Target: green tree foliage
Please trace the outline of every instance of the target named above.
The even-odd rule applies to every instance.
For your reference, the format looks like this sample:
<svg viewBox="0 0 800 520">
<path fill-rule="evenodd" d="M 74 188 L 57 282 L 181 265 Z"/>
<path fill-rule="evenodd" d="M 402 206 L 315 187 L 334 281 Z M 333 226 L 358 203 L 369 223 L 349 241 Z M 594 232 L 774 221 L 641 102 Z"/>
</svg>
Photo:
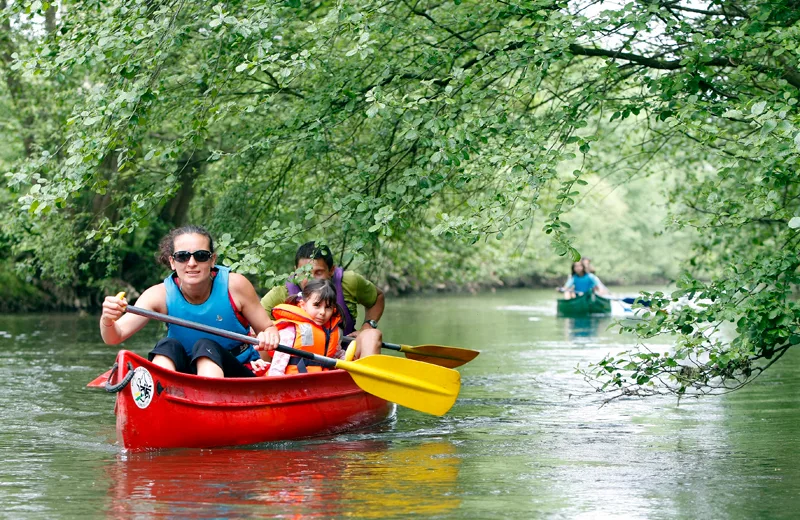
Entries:
<svg viewBox="0 0 800 520">
<path fill-rule="evenodd" d="M 6 177 L 9 190 L 18 198 L 2 226 L 27 274 L 98 289 L 121 275 L 135 285 L 154 278 L 141 260 L 167 228 L 190 220 L 207 224 L 220 238 L 220 249 L 235 268 L 267 283 L 281 278 L 294 245 L 308 237 L 325 237 L 346 263 L 353 255 L 373 258 L 374 273 L 398 287 L 520 276 L 534 263 L 541 274 L 564 274 L 539 246 L 544 233 L 557 254 L 576 259 L 587 248 L 600 266 L 622 272 L 638 265 L 643 275 L 672 275 L 677 241 L 694 239 L 697 247 L 673 295 L 653 295 L 655 318 L 639 326 L 643 349 L 605 360 L 585 373 L 602 388 L 631 392 L 698 389 L 747 381 L 763 358 L 773 360 L 796 342 L 797 310 L 791 296 L 796 284 L 797 184 L 797 11 L 792 1 L 710 1 L 700 5 L 672 0 L 626 3 L 529 1 L 379 2 L 171 2 L 69 1 L 54 15 L 52 6 L 38 1 L 8 3 L 1 21 L 9 30 L 0 50 L 6 82 L 2 100 L 22 138 L 3 153 L 24 155 Z M 656 333 L 676 333 L 677 351 L 667 355 L 650 353 L 643 342 Z M 730 319 L 736 321 L 736 337 L 730 344 L 711 332 Z M 700 302 L 669 313 L 666 307 L 684 295 Z M 666 214 L 668 242 L 650 239 Z M 667 188 L 671 213 L 659 206 L 658 187 Z"/>
</svg>

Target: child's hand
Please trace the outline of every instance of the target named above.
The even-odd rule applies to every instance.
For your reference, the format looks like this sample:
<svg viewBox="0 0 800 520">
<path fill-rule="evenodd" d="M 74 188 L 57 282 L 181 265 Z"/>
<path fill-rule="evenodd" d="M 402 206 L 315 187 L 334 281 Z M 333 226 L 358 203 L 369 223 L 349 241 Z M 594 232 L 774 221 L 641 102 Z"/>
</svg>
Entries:
<svg viewBox="0 0 800 520">
<path fill-rule="evenodd" d="M 254 374 L 258 376 L 263 375 L 267 370 L 270 364 L 261 359 L 257 359 L 259 360 L 254 360 L 250 362 L 251 368 Z"/>
</svg>

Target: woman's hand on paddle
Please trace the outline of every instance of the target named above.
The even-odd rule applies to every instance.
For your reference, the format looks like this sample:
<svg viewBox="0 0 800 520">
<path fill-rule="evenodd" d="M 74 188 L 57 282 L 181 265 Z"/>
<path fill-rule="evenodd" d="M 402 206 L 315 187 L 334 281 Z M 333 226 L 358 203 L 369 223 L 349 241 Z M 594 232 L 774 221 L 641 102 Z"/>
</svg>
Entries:
<svg viewBox="0 0 800 520">
<path fill-rule="evenodd" d="M 279 333 L 277 327 L 273 325 L 256 335 L 259 343 L 255 348 L 256 350 L 263 351 L 274 351 L 277 347 L 279 343 Z"/>
<path fill-rule="evenodd" d="M 103 302 L 101 318 L 100 319 L 102 325 L 108 327 L 113 326 L 118 319 L 124 314 L 127 307 L 127 301 L 123 296 L 117 295 L 115 296 L 107 296 Z"/>
</svg>

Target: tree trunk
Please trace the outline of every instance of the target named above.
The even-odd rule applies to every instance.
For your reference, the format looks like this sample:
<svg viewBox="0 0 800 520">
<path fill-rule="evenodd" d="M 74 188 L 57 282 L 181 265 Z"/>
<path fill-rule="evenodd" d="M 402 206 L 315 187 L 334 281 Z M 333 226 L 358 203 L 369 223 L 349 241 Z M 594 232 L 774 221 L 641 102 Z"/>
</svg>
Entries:
<svg viewBox="0 0 800 520">
<path fill-rule="evenodd" d="M 48 34 L 51 35 L 54 33 L 57 27 L 56 26 L 57 5 L 53 4 L 45 11 L 45 27 Z"/>
<path fill-rule="evenodd" d="M 195 193 L 193 184 L 195 179 L 207 171 L 209 153 L 206 149 L 201 151 L 196 151 L 189 155 L 185 155 L 177 161 L 176 175 L 180 183 L 180 187 L 174 198 L 168 202 L 162 211 L 160 216 L 163 221 L 175 227 L 181 226 L 187 224 L 187 219 L 189 207 Z"/>
</svg>

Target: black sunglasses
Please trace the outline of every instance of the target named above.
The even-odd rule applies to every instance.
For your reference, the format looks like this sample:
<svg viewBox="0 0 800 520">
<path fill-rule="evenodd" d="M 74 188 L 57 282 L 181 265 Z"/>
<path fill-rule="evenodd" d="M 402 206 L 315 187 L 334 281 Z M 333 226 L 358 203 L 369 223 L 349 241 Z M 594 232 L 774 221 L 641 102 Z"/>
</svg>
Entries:
<svg viewBox="0 0 800 520">
<path fill-rule="evenodd" d="M 183 251 L 178 251 L 173 253 L 172 258 L 177 262 L 181 263 L 185 263 L 189 261 L 190 257 L 194 256 L 197 262 L 203 263 L 209 261 L 213 255 L 213 253 L 207 250 L 198 250 L 193 252 Z"/>
</svg>

